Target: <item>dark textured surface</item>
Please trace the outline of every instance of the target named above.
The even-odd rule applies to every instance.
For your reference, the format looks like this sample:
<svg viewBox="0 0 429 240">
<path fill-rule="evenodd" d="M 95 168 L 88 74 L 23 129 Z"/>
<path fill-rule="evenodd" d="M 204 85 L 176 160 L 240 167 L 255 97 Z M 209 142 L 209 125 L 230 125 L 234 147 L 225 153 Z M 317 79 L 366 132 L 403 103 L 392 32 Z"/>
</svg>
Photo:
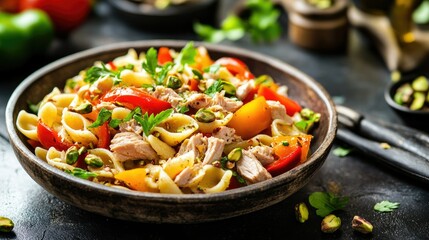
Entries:
<svg viewBox="0 0 429 240">
<path fill-rule="evenodd" d="M 30 178 L 19 164 L 6 140 L 0 138 L 0 215 L 13 219 L 15 223 L 14 231 L 10 234 L 0 234 L 0 239 L 166 239 L 172 236 L 193 239 L 372 239 L 427 239 L 429 235 L 429 188 L 414 181 L 378 163 L 374 158 L 363 155 L 356 151 L 343 158 L 336 157 L 331 153 L 323 166 L 304 188 L 284 201 L 266 209 L 239 217 L 210 223 L 181 225 L 157 224 L 145 224 L 111 219 L 87 212 L 71 206 L 57 199 L 44 190 Z M 246 40 L 225 44 L 246 48 L 278 58 L 302 70 L 320 82 L 334 98 L 339 97 L 344 100 L 344 104 L 364 113 L 367 117 L 400 123 L 404 121 L 383 100 L 384 87 L 388 84 L 389 74 L 380 58 L 357 32 L 351 31 L 348 49 L 344 54 L 326 55 L 309 52 L 293 46 L 285 35 L 277 43 L 256 45 Z M 123 22 L 111 17 L 111 10 L 108 5 L 101 3 L 89 21 L 70 35 L 68 39 L 58 40 L 47 59 L 35 60 L 26 69 L 22 69 L 12 74 L 2 74 L 2 88 L 0 88 L 0 111 L 1 135 L 6 136 L 4 121 L 4 109 L 8 99 L 14 88 L 29 74 L 46 63 L 67 54 L 108 43 L 133 40 L 168 38 L 198 40 L 193 34 L 185 32 L 173 35 L 166 33 L 149 33 L 126 26 Z M 300 201 L 308 202 L 308 195 L 315 191 L 329 190 L 339 190 L 341 194 L 350 197 L 350 202 L 343 211 L 337 212 L 344 224 L 339 231 L 330 235 L 321 233 L 320 226 L 321 218 L 315 215 L 314 209 L 310 208 L 310 219 L 305 224 L 298 223 L 294 218 L 293 206 Z M 367 236 L 363 236 L 352 231 L 351 220 L 354 215 L 359 215 L 374 223 L 374 234 Z M 401 203 L 400 208 L 391 213 L 379 213 L 372 210 L 374 204 L 383 200 L 388 200 Z M 225 1 L 221 9 L 230 9 L 231 1 Z M 337 142 L 333 148 L 344 144 Z"/>
</svg>

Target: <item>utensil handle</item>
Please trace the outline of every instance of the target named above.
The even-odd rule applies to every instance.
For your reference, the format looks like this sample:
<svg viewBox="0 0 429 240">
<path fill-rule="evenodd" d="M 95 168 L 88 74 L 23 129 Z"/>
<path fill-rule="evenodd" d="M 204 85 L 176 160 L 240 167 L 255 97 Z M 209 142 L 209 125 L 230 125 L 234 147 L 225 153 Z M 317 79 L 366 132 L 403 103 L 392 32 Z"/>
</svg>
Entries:
<svg viewBox="0 0 429 240">
<path fill-rule="evenodd" d="M 337 132 L 337 138 L 342 141 L 351 145 L 365 153 L 371 155 L 375 157 L 382 162 L 414 178 L 429 184 L 429 161 L 419 156 L 413 154 L 409 152 L 403 150 L 399 148 L 393 147 L 386 149 L 382 148 L 378 142 L 372 141 L 358 135 L 345 128 L 340 127 Z"/>
<path fill-rule="evenodd" d="M 377 141 L 389 143 L 389 144 L 415 154 L 427 160 L 429 164 L 429 136 L 424 133 L 408 127 L 404 127 L 391 123 L 383 122 L 379 122 L 375 123 L 364 118 L 360 121 L 359 130 L 361 134 Z"/>
</svg>

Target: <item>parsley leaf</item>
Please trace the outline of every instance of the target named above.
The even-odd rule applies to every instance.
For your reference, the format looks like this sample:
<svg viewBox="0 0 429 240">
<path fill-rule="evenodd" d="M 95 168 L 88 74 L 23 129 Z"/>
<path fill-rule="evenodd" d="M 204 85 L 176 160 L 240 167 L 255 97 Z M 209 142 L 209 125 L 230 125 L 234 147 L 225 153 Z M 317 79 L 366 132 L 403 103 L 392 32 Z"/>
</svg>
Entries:
<svg viewBox="0 0 429 240">
<path fill-rule="evenodd" d="M 399 207 L 400 203 L 393 202 L 387 201 L 382 201 L 380 202 L 375 204 L 374 206 L 374 210 L 380 212 L 391 212 Z"/>
<path fill-rule="evenodd" d="M 210 84 L 210 87 L 206 89 L 204 93 L 212 97 L 213 97 L 215 93 L 220 92 L 223 88 L 223 82 L 220 80 L 215 81 L 211 86 Z"/>
<path fill-rule="evenodd" d="M 157 85 L 162 85 L 164 82 L 164 80 L 173 66 L 174 65 L 170 62 L 169 62 L 164 65 L 163 65 L 161 70 L 159 72 L 156 77 L 156 81 Z"/>
<path fill-rule="evenodd" d="M 143 115 L 139 114 L 136 114 L 132 117 L 142 126 L 145 136 L 149 136 L 150 133 L 152 129 L 163 121 L 167 118 L 172 114 L 174 110 L 172 109 L 168 109 L 161 112 L 156 115 L 152 114 L 149 116 L 147 112 Z"/>
<path fill-rule="evenodd" d="M 98 127 L 102 125 L 110 119 L 112 114 L 110 111 L 104 108 L 102 108 L 99 113 L 96 120 L 89 126 L 87 127 L 92 128 Z"/>
<path fill-rule="evenodd" d="M 158 64 L 157 50 L 152 47 L 146 52 L 146 62 L 145 60 L 142 64 L 143 69 L 148 73 L 155 79 L 156 71 Z"/>
<path fill-rule="evenodd" d="M 115 81 L 120 81 L 119 77 L 119 73 L 116 73 L 106 68 L 105 64 L 103 63 L 102 62 L 102 67 L 93 66 L 86 71 L 86 75 L 84 79 L 84 82 L 88 82 L 88 83 L 92 84 L 99 79 L 108 76 L 113 77 Z"/>
<path fill-rule="evenodd" d="M 197 50 L 194 46 L 193 42 L 188 42 L 185 46 L 181 51 L 175 60 L 175 63 L 179 63 L 183 65 L 187 64 L 191 64 L 195 63 L 195 58 L 197 54 Z"/>
<path fill-rule="evenodd" d="M 235 15 L 228 15 L 222 22 L 220 28 L 215 28 L 209 25 L 202 24 L 197 22 L 193 24 L 194 32 L 196 33 L 205 41 L 218 43 L 224 40 L 228 40 L 235 41 L 243 38 L 247 33 L 255 43 L 264 41 L 269 42 L 278 39 L 281 35 L 282 29 L 279 23 L 280 11 L 276 9 L 273 1 L 261 0 L 247 0 L 243 10 L 249 12 L 248 17 L 242 17 Z"/>
<path fill-rule="evenodd" d="M 214 64 L 204 69 L 204 71 L 211 74 L 215 74 L 219 70 L 221 66 L 218 64 Z"/>
<path fill-rule="evenodd" d="M 335 196 L 334 194 L 325 192 L 313 192 L 309 197 L 309 201 L 311 205 L 312 206 L 317 209 L 316 214 L 321 217 L 325 217 L 333 211 L 342 209 L 346 206 L 349 201 L 349 197 L 343 197 Z"/>
<path fill-rule="evenodd" d="M 75 168 L 72 170 L 65 170 L 65 172 L 72 175 L 83 179 L 87 179 L 91 177 L 97 177 L 97 174 L 92 172 L 89 172 L 83 169 L 79 168 Z"/>
</svg>

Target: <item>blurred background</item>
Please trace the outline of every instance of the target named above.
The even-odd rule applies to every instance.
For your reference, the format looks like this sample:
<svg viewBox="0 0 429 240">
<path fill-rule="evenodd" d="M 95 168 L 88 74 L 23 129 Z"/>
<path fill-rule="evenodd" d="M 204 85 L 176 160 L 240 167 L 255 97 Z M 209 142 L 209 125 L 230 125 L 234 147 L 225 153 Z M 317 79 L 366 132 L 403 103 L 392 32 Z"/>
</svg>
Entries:
<svg viewBox="0 0 429 240">
<path fill-rule="evenodd" d="M 329 53 L 346 52 L 350 42 L 349 31 L 351 27 L 358 29 L 367 37 L 370 47 L 374 47 L 390 71 L 398 70 L 404 72 L 413 71 L 420 67 L 429 49 L 429 4 L 428 0 L 274 0 L 241 0 L 235 1 L 219 0 L 31 0 L 0 0 L 0 71 L 7 72 L 24 66 L 37 68 L 46 63 L 74 52 L 114 42 L 149 39 L 189 39 L 215 43 L 224 43 L 239 42 L 243 44 L 265 45 L 288 40 L 297 46 L 311 51 Z"/>
</svg>

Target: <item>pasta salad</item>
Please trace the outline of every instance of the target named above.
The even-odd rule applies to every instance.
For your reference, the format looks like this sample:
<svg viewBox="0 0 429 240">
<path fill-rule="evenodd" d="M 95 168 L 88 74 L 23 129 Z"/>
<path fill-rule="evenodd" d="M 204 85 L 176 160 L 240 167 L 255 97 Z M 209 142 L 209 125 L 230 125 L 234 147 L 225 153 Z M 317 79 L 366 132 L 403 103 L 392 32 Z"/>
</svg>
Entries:
<svg viewBox="0 0 429 240">
<path fill-rule="evenodd" d="M 37 104 L 30 104 L 29 110 L 20 110 L 16 123 L 18 130 L 28 138 L 28 143 L 34 147 L 35 155 L 55 167 L 75 176 L 108 186 L 146 192 L 185 194 L 200 193 L 215 193 L 260 182 L 281 174 L 306 161 L 312 139 L 311 130 L 319 122 L 320 114 L 302 106 L 288 96 L 287 86 L 277 83 L 268 75 L 255 76 L 244 62 L 239 59 L 226 56 L 214 60 L 204 46 L 195 47 L 192 41 L 179 51 L 167 47 L 151 48 L 145 52 L 138 53 L 133 49 L 109 62 L 96 62 L 67 81 L 62 89 L 56 87 Z"/>
</svg>

